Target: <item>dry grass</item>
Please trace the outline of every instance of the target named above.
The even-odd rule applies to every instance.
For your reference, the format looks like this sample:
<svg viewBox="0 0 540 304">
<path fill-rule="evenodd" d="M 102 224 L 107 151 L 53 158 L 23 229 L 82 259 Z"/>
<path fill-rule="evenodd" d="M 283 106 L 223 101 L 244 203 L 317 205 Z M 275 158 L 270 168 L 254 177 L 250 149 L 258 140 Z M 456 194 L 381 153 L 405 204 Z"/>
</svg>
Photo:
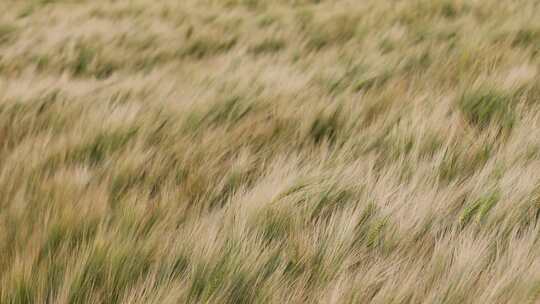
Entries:
<svg viewBox="0 0 540 304">
<path fill-rule="evenodd" d="M 296 0 L 75 1 L 61 0 L 3 0 L 0 15 L 0 303 L 480 303 L 540 303 L 540 2 L 535 0 L 412 0 L 408 1 Z"/>
</svg>

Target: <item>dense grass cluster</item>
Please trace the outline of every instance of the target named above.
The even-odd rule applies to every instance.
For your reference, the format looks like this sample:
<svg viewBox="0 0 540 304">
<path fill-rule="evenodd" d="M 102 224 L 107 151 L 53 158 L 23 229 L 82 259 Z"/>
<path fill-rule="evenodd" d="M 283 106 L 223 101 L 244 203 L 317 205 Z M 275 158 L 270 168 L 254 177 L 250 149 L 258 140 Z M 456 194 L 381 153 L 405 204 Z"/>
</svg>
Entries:
<svg viewBox="0 0 540 304">
<path fill-rule="evenodd" d="M 540 303 L 540 2 L 533 0 L 477 1 L 461 0 L 359 1 L 337 0 L 128 0 L 122 1 L 1 0 L 0 21 L 0 303 L 503 303 Z"/>
</svg>

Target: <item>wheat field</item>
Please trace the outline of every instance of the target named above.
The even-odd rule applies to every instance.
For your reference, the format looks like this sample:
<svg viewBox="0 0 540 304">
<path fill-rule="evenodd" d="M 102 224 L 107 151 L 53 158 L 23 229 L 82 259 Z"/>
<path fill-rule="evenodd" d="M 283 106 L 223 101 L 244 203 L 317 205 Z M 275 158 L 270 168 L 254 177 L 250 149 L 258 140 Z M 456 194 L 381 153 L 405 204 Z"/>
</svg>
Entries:
<svg viewBox="0 0 540 304">
<path fill-rule="evenodd" d="M 480 303 L 540 304 L 540 0 L 169 0 L 0 0 L 0 303 L 436 303 L 443 304 Z"/>
</svg>

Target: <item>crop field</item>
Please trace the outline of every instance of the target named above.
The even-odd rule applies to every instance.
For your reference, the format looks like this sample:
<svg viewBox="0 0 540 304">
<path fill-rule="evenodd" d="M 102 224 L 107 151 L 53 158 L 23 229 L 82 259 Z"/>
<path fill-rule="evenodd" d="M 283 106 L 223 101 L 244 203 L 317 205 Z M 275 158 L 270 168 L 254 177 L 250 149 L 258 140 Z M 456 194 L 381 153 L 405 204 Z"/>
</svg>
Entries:
<svg viewBox="0 0 540 304">
<path fill-rule="evenodd" d="M 329 303 L 540 304 L 540 0 L 229 0 L 0 0 L 0 304 L 143 303 Z"/>
</svg>

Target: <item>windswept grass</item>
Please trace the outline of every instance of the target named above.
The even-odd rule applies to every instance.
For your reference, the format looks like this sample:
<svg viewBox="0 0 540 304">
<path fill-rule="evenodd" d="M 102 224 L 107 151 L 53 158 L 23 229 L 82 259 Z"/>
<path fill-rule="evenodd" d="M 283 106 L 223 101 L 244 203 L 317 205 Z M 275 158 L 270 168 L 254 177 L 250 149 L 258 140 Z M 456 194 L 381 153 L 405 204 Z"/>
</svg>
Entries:
<svg viewBox="0 0 540 304">
<path fill-rule="evenodd" d="M 540 8 L 536 1 L 454 0 L 384 1 L 307 0 L 59 1 L 2 0 L 0 14 L 0 304 L 53 303 L 530 303 L 540 303 Z"/>
</svg>

